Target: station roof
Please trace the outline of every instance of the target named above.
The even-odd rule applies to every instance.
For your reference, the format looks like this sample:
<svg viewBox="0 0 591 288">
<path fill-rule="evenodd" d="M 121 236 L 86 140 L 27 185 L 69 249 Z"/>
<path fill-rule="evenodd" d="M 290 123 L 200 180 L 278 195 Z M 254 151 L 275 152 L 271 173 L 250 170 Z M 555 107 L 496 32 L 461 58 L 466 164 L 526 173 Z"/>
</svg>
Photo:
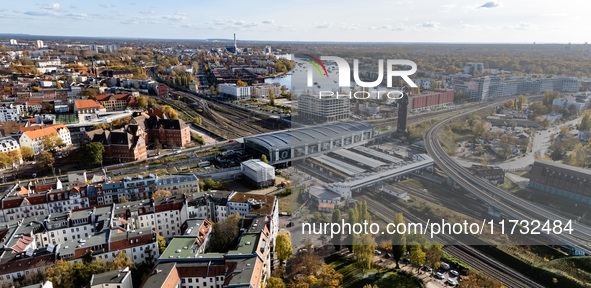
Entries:
<svg viewBox="0 0 591 288">
<path fill-rule="evenodd" d="M 357 163 L 361 163 L 361 164 L 371 168 L 374 169 L 378 168 L 378 167 L 387 165 L 387 163 L 382 162 L 365 156 L 348 150 L 343 149 L 339 149 L 339 150 L 332 151 L 332 153 L 355 162 Z"/>
<path fill-rule="evenodd" d="M 404 162 L 404 160 L 388 154 L 363 146 L 359 146 L 351 148 L 351 150 L 379 160 L 391 163 L 400 163 Z"/>
<path fill-rule="evenodd" d="M 278 149 L 304 145 L 310 143 L 315 143 L 340 137 L 354 133 L 373 129 L 368 123 L 350 121 L 318 126 L 308 127 L 290 130 L 276 132 L 245 138 L 245 142 L 253 142 L 270 149 Z"/>
<path fill-rule="evenodd" d="M 311 159 L 329 167 L 341 172 L 345 174 L 350 177 L 353 177 L 367 171 L 364 169 L 353 165 L 331 157 L 324 155 L 319 156 L 311 157 Z"/>
</svg>

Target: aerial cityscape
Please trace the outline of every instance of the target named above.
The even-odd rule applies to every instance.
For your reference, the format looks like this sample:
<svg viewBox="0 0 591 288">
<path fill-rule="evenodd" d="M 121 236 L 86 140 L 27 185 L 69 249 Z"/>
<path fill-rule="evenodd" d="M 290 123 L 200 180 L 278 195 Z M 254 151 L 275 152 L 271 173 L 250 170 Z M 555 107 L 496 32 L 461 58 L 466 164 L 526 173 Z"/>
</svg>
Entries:
<svg viewBox="0 0 591 288">
<path fill-rule="evenodd" d="M 176 2 L 79 2 L 41 3 L 11 2 L 0 8 L 3 30 L 0 34 L 0 287 L 181 288 L 247 288 L 534 287 L 591 287 L 591 134 L 591 56 L 584 3 L 525 3 L 457 1 L 441 2 L 303 2 L 296 4 L 263 1 L 218 3 Z"/>
</svg>

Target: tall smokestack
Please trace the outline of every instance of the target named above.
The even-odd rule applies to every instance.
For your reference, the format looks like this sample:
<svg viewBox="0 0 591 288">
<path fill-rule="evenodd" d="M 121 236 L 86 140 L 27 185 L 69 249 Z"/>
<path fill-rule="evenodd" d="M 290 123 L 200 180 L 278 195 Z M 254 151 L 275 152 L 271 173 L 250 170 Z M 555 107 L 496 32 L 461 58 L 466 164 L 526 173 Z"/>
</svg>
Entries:
<svg viewBox="0 0 591 288">
<path fill-rule="evenodd" d="M 235 49 L 237 46 L 236 38 L 236 34 L 234 32 L 234 45 Z"/>
</svg>

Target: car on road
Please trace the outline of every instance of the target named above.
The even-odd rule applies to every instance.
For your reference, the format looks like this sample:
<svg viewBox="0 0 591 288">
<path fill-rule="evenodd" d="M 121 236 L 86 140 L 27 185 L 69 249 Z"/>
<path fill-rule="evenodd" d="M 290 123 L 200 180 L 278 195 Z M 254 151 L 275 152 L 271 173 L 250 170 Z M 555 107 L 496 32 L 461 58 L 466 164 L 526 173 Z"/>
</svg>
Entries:
<svg viewBox="0 0 591 288">
<path fill-rule="evenodd" d="M 382 252 L 381 251 L 376 249 L 375 252 L 376 255 L 382 255 Z"/>
<path fill-rule="evenodd" d="M 427 265 L 423 266 L 423 270 L 427 272 L 432 272 L 432 270 L 433 270 L 430 266 Z"/>
<path fill-rule="evenodd" d="M 386 253 L 385 256 L 385 258 L 391 258 L 392 256 L 392 254 L 390 253 Z"/>
<path fill-rule="evenodd" d="M 455 277 L 456 277 L 460 274 L 458 272 L 454 270 L 450 270 L 449 273 L 449 274 L 454 276 Z"/>
<path fill-rule="evenodd" d="M 446 284 L 453 286 L 457 285 L 456 284 L 456 283 L 453 279 L 449 278 L 448 278 L 446 282 Z"/>
<path fill-rule="evenodd" d="M 437 272 L 435 276 L 437 279 L 444 279 L 445 278 L 442 273 L 438 272 Z"/>
</svg>

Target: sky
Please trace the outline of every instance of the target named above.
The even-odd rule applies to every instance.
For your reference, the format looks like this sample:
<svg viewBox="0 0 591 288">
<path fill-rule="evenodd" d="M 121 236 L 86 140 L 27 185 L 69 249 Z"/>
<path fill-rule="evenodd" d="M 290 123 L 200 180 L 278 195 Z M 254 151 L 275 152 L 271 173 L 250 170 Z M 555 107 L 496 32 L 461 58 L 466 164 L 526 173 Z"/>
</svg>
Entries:
<svg viewBox="0 0 591 288">
<path fill-rule="evenodd" d="M 231 39 L 236 32 L 238 40 L 287 41 L 391 42 L 447 42 L 514 43 L 578 43 L 591 42 L 590 19 L 587 14 L 591 9 L 591 1 L 565 0 L 561 1 L 487 0 L 460 0 L 456 1 L 436 0 L 352 1 L 348 0 L 332 1 L 307 0 L 287 1 L 182 0 L 178 1 L 146 0 L 122 1 L 61 1 L 55 2 L 5 1 L 0 6 L 0 33 L 20 33 L 37 35 L 181 39 L 203 39 L 220 38 Z"/>
</svg>

